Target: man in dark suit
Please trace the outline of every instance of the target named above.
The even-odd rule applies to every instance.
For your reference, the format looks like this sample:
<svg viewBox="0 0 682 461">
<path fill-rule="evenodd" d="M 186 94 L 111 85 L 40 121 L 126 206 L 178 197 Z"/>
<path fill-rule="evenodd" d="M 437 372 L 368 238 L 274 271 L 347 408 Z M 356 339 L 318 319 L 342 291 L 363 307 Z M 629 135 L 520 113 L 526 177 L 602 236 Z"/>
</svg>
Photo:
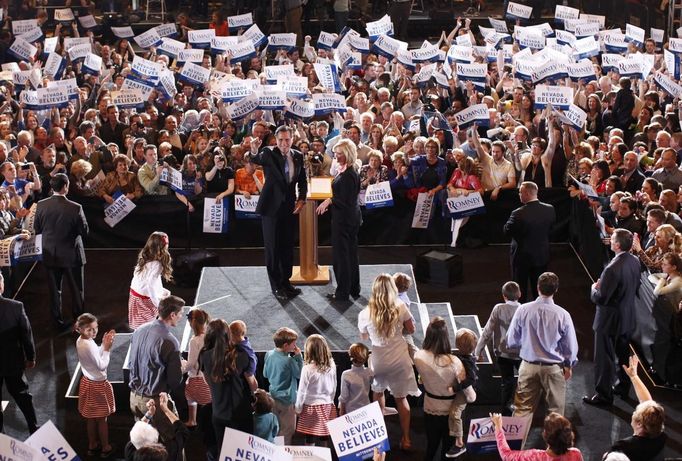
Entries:
<svg viewBox="0 0 682 461">
<path fill-rule="evenodd" d="M 644 181 L 645 177 L 638 167 L 638 157 L 636 153 L 632 152 L 627 152 L 623 158 L 623 173 L 620 178 L 623 185 L 623 190 L 633 195 L 640 190 Z"/>
<path fill-rule="evenodd" d="M 125 152 L 127 148 L 124 143 L 124 133 L 129 127 L 129 126 L 119 122 L 119 110 L 116 105 L 110 104 L 107 108 L 107 119 L 106 123 L 103 123 L 99 131 L 100 137 L 106 144 L 111 143 L 116 143 L 119 147 L 119 152 Z"/>
<path fill-rule="evenodd" d="M 611 248 L 616 255 L 603 271 L 599 279 L 592 285 L 591 298 L 596 305 L 596 310 L 593 326 L 595 337 L 594 345 L 595 383 L 596 394 L 583 397 L 584 402 L 591 405 L 612 405 L 614 393 L 625 398 L 629 392 L 631 382 L 621 366 L 629 364 L 629 339 L 635 328 L 635 298 L 640 282 L 640 260 L 630 253 L 634 235 L 626 229 L 616 229 L 611 237 Z M 613 387 L 616 373 L 618 377 L 618 384 Z"/>
<path fill-rule="evenodd" d="M 63 276 L 66 275 L 71 291 L 74 303 L 72 310 L 74 318 L 84 312 L 83 267 L 86 261 L 84 250 L 83 239 L 88 233 L 88 225 L 81 205 L 71 201 L 66 198 L 69 187 L 69 180 L 65 174 L 60 173 L 53 176 L 50 182 L 54 194 L 50 197 L 40 201 L 37 207 L 34 225 L 36 234 L 42 234 L 43 256 L 43 263 L 47 270 L 52 315 L 59 329 L 67 329 L 72 324 L 62 319 L 61 293 Z"/>
<path fill-rule="evenodd" d="M 537 281 L 540 275 L 546 271 L 549 260 L 549 232 L 556 219 L 555 209 L 552 205 L 540 202 L 537 197 L 538 187 L 535 183 L 526 181 L 522 183 L 519 189 L 519 195 L 523 206 L 513 211 L 504 227 L 504 233 L 512 238 L 511 247 L 511 264 L 513 280 L 519 284 L 522 292 L 522 303 L 532 298 L 527 296 L 529 283 L 533 299 L 538 298 Z"/>
<path fill-rule="evenodd" d="M 37 420 L 32 401 L 32 396 L 28 390 L 28 385 L 23 372 L 27 368 L 34 368 L 36 355 L 31 327 L 22 303 L 0 296 L 0 400 L 2 400 L 2 386 L 3 382 L 26 418 L 30 433 L 37 431 Z M 4 424 L 2 411 L 0 411 L 0 432 L 3 432 Z M 4 279 L 0 273 L 0 293 L 4 291 Z"/>
<path fill-rule="evenodd" d="M 302 153 L 292 149 L 293 131 L 290 127 L 280 126 L 275 133 L 277 147 L 267 147 L 257 152 L 261 144 L 261 139 L 252 139 L 250 161 L 263 167 L 265 178 L 265 183 L 261 192 L 256 211 L 261 215 L 267 272 L 272 290 L 278 300 L 285 301 L 300 294 L 301 290 L 292 286 L 289 280 L 292 274 L 293 258 L 293 245 L 296 216 L 304 205 L 307 193 L 307 181 Z M 298 185 L 298 200 L 295 192 Z"/>
</svg>

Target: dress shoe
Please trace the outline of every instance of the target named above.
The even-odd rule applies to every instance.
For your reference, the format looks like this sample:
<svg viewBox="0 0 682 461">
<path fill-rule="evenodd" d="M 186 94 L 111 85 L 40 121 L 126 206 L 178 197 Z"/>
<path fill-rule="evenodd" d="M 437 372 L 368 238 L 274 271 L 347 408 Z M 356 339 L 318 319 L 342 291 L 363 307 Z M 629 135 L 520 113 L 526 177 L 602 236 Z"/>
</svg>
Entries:
<svg viewBox="0 0 682 461">
<path fill-rule="evenodd" d="M 350 301 L 348 297 L 342 297 L 338 296 L 334 293 L 328 293 L 327 295 L 326 293 L 326 298 L 330 300 L 330 301 L 343 302 L 348 302 Z"/>
<path fill-rule="evenodd" d="M 283 287 L 283 289 L 287 296 L 290 298 L 296 297 L 302 293 L 302 290 L 299 288 L 297 288 L 292 285 L 288 285 L 288 286 Z"/>
<path fill-rule="evenodd" d="M 582 400 L 586 404 L 594 406 L 600 406 L 604 407 L 606 406 L 610 406 L 614 403 L 606 399 L 598 394 L 596 394 L 591 397 L 585 395 Z"/>
<path fill-rule="evenodd" d="M 287 293 L 284 289 L 278 289 L 273 292 L 273 293 L 276 298 L 280 301 L 286 302 L 290 298 Z"/>
<path fill-rule="evenodd" d="M 350 295 L 353 299 L 357 299 L 361 297 L 361 295 L 358 291 L 358 293 L 351 293 Z"/>
</svg>

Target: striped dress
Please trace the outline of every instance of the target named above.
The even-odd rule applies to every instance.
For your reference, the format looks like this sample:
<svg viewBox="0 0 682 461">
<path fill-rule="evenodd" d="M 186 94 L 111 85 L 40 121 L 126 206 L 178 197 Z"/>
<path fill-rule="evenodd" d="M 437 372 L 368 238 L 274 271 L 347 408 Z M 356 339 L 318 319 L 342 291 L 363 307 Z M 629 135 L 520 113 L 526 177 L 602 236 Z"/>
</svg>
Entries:
<svg viewBox="0 0 682 461">
<path fill-rule="evenodd" d="M 203 347 L 205 334 L 195 336 L 189 341 L 188 360 L 183 363 L 182 373 L 188 373 L 188 377 L 185 386 L 185 397 L 190 405 L 196 404 L 201 405 L 205 405 L 211 403 L 212 399 L 209 387 L 205 380 L 203 373 L 199 368 L 198 360 L 200 351 Z"/>
<path fill-rule="evenodd" d="M 295 408 L 298 416 L 296 429 L 299 433 L 322 437 L 330 435 L 325 423 L 337 417 L 337 412 L 334 402 L 337 382 L 336 377 L 336 365 L 332 362 L 330 369 L 324 372 L 319 371 L 315 364 L 306 364 L 301 372 Z"/>
<path fill-rule="evenodd" d="M 76 344 L 77 352 L 83 375 L 80 382 L 78 408 L 81 415 L 85 418 L 105 418 L 116 411 L 112 385 L 108 382 L 106 372 L 109 362 L 110 354 L 92 340 L 79 337 Z"/>
<path fill-rule="evenodd" d="M 128 307 L 128 319 L 129 325 L 132 329 L 136 329 L 141 325 L 155 319 L 158 314 L 158 307 L 160 300 L 170 295 L 170 290 L 163 288 L 161 276 L 162 272 L 162 267 L 160 261 L 150 261 L 144 265 L 140 271 L 135 267 L 132 281 L 131 282 Z"/>
</svg>

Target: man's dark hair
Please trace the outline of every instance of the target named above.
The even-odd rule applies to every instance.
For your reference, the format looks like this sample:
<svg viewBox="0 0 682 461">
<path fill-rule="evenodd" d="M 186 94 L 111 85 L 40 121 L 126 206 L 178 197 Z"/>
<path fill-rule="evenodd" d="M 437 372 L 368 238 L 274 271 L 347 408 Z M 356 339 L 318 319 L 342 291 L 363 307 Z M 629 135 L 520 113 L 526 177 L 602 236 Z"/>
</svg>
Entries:
<svg viewBox="0 0 682 461">
<path fill-rule="evenodd" d="M 540 275 L 537 286 L 539 293 L 545 296 L 552 296 L 558 291 L 559 285 L 559 279 L 557 275 L 551 272 L 545 272 Z"/>
<path fill-rule="evenodd" d="M 520 288 L 516 282 L 510 281 L 504 284 L 502 288 L 502 293 L 505 298 L 510 301 L 518 301 L 521 295 Z"/>
<path fill-rule="evenodd" d="M 79 134 L 82 135 L 90 128 L 95 129 L 95 125 L 92 122 L 88 121 L 83 121 L 79 126 Z"/>
<path fill-rule="evenodd" d="M 658 222 L 662 224 L 665 223 L 667 218 L 666 213 L 662 208 L 652 208 L 647 211 L 647 216 L 649 216 L 654 219 Z"/>
<path fill-rule="evenodd" d="M 279 135 L 280 133 L 285 132 L 289 133 L 289 135 L 293 137 L 294 133 L 293 129 L 290 127 L 286 125 L 282 125 L 278 127 L 275 132 L 275 136 Z"/>
<path fill-rule="evenodd" d="M 68 176 L 63 173 L 59 173 L 55 175 L 50 179 L 50 186 L 53 191 L 57 192 L 61 192 L 65 186 L 68 186 L 69 182 Z"/>
<path fill-rule="evenodd" d="M 633 213 L 636 211 L 637 207 L 637 203 L 635 199 L 631 197 L 624 197 L 620 199 L 620 204 L 626 204 L 631 212 Z"/>
<path fill-rule="evenodd" d="M 185 301 L 181 298 L 177 296 L 171 295 L 159 301 L 159 316 L 163 321 L 169 318 L 171 314 L 180 312 L 185 305 Z"/>
<path fill-rule="evenodd" d="M 619 246 L 621 251 L 628 252 L 632 248 L 633 238 L 633 234 L 629 230 L 621 228 L 617 228 L 619 229 L 615 229 L 613 234 L 615 241 Z"/>
<path fill-rule="evenodd" d="M 140 448 L 136 450 L 134 456 L 133 461 L 167 461 L 168 457 L 168 454 L 164 446 L 160 444 L 151 444 Z"/>
</svg>

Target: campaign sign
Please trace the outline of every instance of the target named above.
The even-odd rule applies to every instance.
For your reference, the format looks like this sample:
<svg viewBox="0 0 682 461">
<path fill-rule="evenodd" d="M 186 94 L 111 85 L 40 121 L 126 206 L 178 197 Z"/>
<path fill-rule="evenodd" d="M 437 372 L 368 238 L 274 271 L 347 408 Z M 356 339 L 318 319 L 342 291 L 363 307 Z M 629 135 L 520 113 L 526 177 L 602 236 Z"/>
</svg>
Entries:
<svg viewBox="0 0 682 461">
<path fill-rule="evenodd" d="M 293 461 L 293 456 L 285 450 L 283 446 L 278 446 L 263 439 L 231 428 L 226 428 L 219 458 L 218 459 L 222 461 L 244 461 L 248 460 L 271 461 Z"/>
<path fill-rule="evenodd" d="M 568 77 L 568 69 L 566 63 L 555 60 L 549 60 L 538 67 L 536 71 L 531 74 L 532 81 L 535 83 L 543 82 L 547 80 L 556 80 Z"/>
<path fill-rule="evenodd" d="M 644 44 L 645 34 L 645 30 L 641 28 L 634 25 L 628 23 L 626 25 L 625 40 L 628 42 L 633 42 L 639 47 Z"/>
<path fill-rule="evenodd" d="M 432 214 L 434 198 L 426 192 L 420 192 L 418 195 L 414 213 L 411 227 L 414 228 L 427 229 Z"/>
<path fill-rule="evenodd" d="M 674 98 L 678 98 L 682 97 L 682 87 L 672 79 L 666 75 L 662 73 L 658 73 L 653 77 L 657 85 L 669 94 Z"/>
<path fill-rule="evenodd" d="M 578 106 L 574 104 L 571 104 L 568 110 L 563 111 L 563 113 L 559 113 L 559 117 L 561 118 L 564 123 L 571 125 L 579 131 L 583 129 L 587 118 L 587 114 Z"/>
<path fill-rule="evenodd" d="M 497 453 L 497 447 L 494 427 L 490 418 L 471 419 L 467 440 L 467 452 L 475 454 L 493 453 Z M 531 417 L 502 417 L 503 422 L 502 426 L 507 442 L 512 450 L 521 450 L 529 429 Z"/>
<path fill-rule="evenodd" d="M 20 35 L 21 38 L 26 41 L 30 43 L 34 43 L 41 40 L 44 36 L 41 28 L 36 27 L 26 32 L 25 33 Z"/>
<path fill-rule="evenodd" d="M 43 454 L 44 459 L 50 460 L 71 461 L 80 461 L 79 457 L 50 419 L 33 434 L 24 443 Z"/>
<path fill-rule="evenodd" d="M 12 30 L 12 35 L 18 36 L 30 31 L 31 30 L 38 27 L 37 19 L 28 19 L 24 20 L 11 20 Z"/>
<path fill-rule="evenodd" d="M 146 49 L 157 46 L 162 42 L 162 38 L 159 36 L 158 32 L 154 29 L 150 29 L 145 32 L 139 35 L 134 37 L 135 42 L 142 48 Z"/>
<path fill-rule="evenodd" d="M 412 60 L 412 55 L 409 51 L 405 50 L 399 49 L 396 54 L 396 58 L 398 62 L 404 66 L 409 70 L 414 71 L 415 69 L 415 64 Z"/>
<path fill-rule="evenodd" d="M 473 48 L 457 45 L 452 45 L 449 49 L 447 55 L 450 61 L 469 63 L 474 62 L 473 52 Z"/>
<path fill-rule="evenodd" d="M 475 123 L 481 126 L 485 127 L 489 126 L 490 116 L 489 110 L 487 104 L 476 104 L 460 111 L 454 114 L 460 129 L 466 129 Z"/>
<path fill-rule="evenodd" d="M 293 461 L 332 461 L 332 456 L 330 448 L 326 447 L 308 446 L 284 446 L 284 449 L 293 456 Z"/>
<path fill-rule="evenodd" d="M 187 62 L 196 63 L 202 63 L 204 55 L 204 50 L 200 49 L 187 48 L 179 51 L 177 58 L 178 64 L 183 65 Z"/>
<path fill-rule="evenodd" d="M 66 23 L 72 23 L 75 19 L 74 14 L 71 8 L 65 8 L 61 9 L 55 9 L 54 13 L 54 17 L 55 21 Z"/>
<path fill-rule="evenodd" d="M 308 81 L 307 77 L 291 76 L 280 78 L 277 81 L 277 85 L 285 92 L 288 97 L 305 97 L 308 93 Z"/>
<path fill-rule="evenodd" d="M 58 44 L 59 37 L 49 37 L 44 40 L 43 49 L 43 56 L 47 56 L 50 54 L 55 52 L 57 44 Z"/>
<path fill-rule="evenodd" d="M 505 17 L 512 20 L 519 19 L 529 19 L 532 13 L 533 8 L 532 7 L 510 1 L 508 5 Z"/>
<path fill-rule="evenodd" d="M 168 37 L 163 37 L 161 44 L 157 48 L 157 52 L 168 56 L 172 58 L 177 58 L 180 52 L 185 49 L 185 43 L 179 41 Z"/>
<path fill-rule="evenodd" d="M 0 433 L 0 459 L 15 461 L 36 461 L 46 459 L 40 452 L 28 444 L 15 439 L 6 435 Z M 0 241 L 0 245 L 4 244 L 5 241 L 11 239 L 7 239 Z M 2 256 L 0 256 L 0 265 L 2 265 Z"/>
<path fill-rule="evenodd" d="M 394 203 L 389 181 L 384 181 L 374 184 L 368 185 L 365 195 L 365 205 L 367 209 L 387 207 L 391 207 Z"/>
<path fill-rule="evenodd" d="M 215 29 L 200 29 L 198 30 L 192 30 L 188 31 L 188 43 L 194 48 L 198 48 L 205 49 L 210 47 L 211 40 L 215 37 Z"/>
<path fill-rule="evenodd" d="M 555 10 L 555 19 L 559 20 L 574 19 L 578 19 L 580 13 L 579 9 L 562 5 L 557 4 Z"/>
<path fill-rule="evenodd" d="M 619 62 L 623 60 L 623 56 L 617 54 L 603 53 L 601 57 L 602 57 L 602 70 L 606 72 L 613 70 L 618 70 L 618 66 Z"/>
<path fill-rule="evenodd" d="M 341 87 L 336 66 L 334 65 L 314 63 L 314 67 L 315 73 L 318 78 L 320 85 L 332 92 L 336 93 L 341 91 Z"/>
<path fill-rule="evenodd" d="M 268 51 L 278 50 L 282 49 L 288 51 L 296 48 L 296 41 L 297 37 L 295 33 L 274 33 L 269 35 L 268 40 Z"/>
<path fill-rule="evenodd" d="M 557 43 L 561 45 L 565 45 L 574 46 L 576 39 L 575 35 L 567 31 L 560 30 L 556 30 L 556 35 Z"/>
<path fill-rule="evenodd" d="M 509 31 L 505 20 L 497 19 L 490 17 L 488 19 L 490 24 L 496 32 L 503 33 L 508 33 Z"/>
<path fill-rule="evenodd" d="M 175 73 L 168 69 L 164 69 L 160 75 L 159 83 L 157 86 L 166 98 L 173 98 L 177 93 L 177 88 L 175 80 Z"/>
<path fill-rule="evenodd" d="M 180 80 L 182 80 L 194 85 L 199 85 L 203 86 L 209 79 L 211 70 L 190 62 L 184 63 L 184 65 L 179 75 Z"/>
<path fill-rule="evenodd" d="M 274 65 L 265 67 L 265 71 L 266 81 L 271 84 L 275 83 L 280 79 L 285 78 L 292 77 L 296 76 L 293 64 L 285 64 L 281 65 Z"/>
<path fill-rule="evenodd" d="M 612 34 L 610 33 L 603 36 L 603 41 L 605 50 L 610 53 L 616 53 L 621 54 L 627 52 L 627 47 L 628 47 L 625 35 L 621 34 L 614 33 Z"/>
<path fill-rule="evenodd" d="M 124 89 L 119 91 L 114 91 L 110 92 L 112 104 L 116 105 L 120 109 L 127 109 L 132 108 L 141 109 L 144 105 L 145 99 L 141 90 L 133 89 Z"/>
<path fill-rule="evenodd" d="M 66 88 L 57 86 L 54 87 L 38 88 L 36 92 L 37 93 L 38 105 L 43 109 L 55 107 L 60 108 L 68 107 L 69 97 L 68 92 Z"/>
<path fill-rule="evenodd" d="M 88 15 L 84 16 L 79 16 L 78 20 L 81 25 L 84 29 L 92 29 L 96 27 L 97 27 L 97 23 L 93 15 Z"/>
<path fill-rule="evenodd" d="M 145 59 L 136 55 L 133 58 L 131 70 L 133 74 L 143 80 L 149 81 L 150 83 L 155 84 L 158 82 L 159 76 L 162 69 L 163 65 L 159 63 Z"/>
<path fill-rule="evenodd" d="M 472 192 L 467 195 L 462 195 L 455 197 L 449 197 L 446 202 L 450 215 L 453 219 L 460 219 L 465 217 L 483 214 L 486 212 L 485 205 L 479 192 Z"/>
<path fill-rule="evenodd" d="M 408 45 L 407 43 L 395 39 L 385 34 L 382 34 L 375 40 L 372 46 L 371 50 L 376 53 L 388 58 L 394 58 L 398 49 L 407 49 Z"/>
<path fill-rule="evenodd" d="M 41 110 L 45 108 L 39 106 L 38 103 L 37 92 L 29 90 L 23 90 L 19 95 L 19 103 L 22 103 L 26 109 L 31 110 Z"/>
<path fill-rule="evenodd" d="M 246 41 L 250 41 L 255 49 L 267 42 L 267 38 L 262 32 L 256 24 L 254 24 L 246 30 L 240 37 L 240 40 Z"/>
<path fill-rule="evenodd" d="M 170 187 L 173 191 L 177 192 L 182 193 L 182 176 L 181 172 L 169 166 L 166 166 L 161 173 L 160 178 L 160 182 Z"/>
<path fill-rule="evenodd" d="M 336 93 L 330 94 L 323 94 L 317 93 L 312 95 L 312 98 L 315 105 L 315 116 L 330 114 L 336 111 L 341 112 L 345 112 L 347 109 L 344 96 Z"/>
<path fill-rule="evenodd" d="M 261 217 L 256 212 L 258 202 L 260 195 L 252 195 L 247 199 L 244 195 L 238 194 L 234 194 L 235 206 L 235 214 L 236 218 L 241 219 L 258 219 Z"/>
<path fill-rule="evenodd" d="M 154 28 L 159 36 L 163 38 L 168 37 L 174 37 L 178 35 L 177 28 L 176 24 L 173 22 L 168 23 L 164 23 L 159 25 Z"/>
<path fill-rule="evenodd" d="M 247 97 L 229 106 L 227 106 L 226 111 L 229 118 L 233 120 L 240 120 L 248 115 L 252 112 L 258 109 L 259 98 L 256 94 L 252 94 Z"/>
<path fill-rule="evenodd" d="M 576 60 L 580 60 L 588 58 L 599 55 L 600 51 L 600 47 L 599 43 L 595 40 L 593 36 L 588 36 L 588 37 L 577 39 L 574 45 L 575 51 L 573 55 Z"/>
<path fill-rule="evenodd" d="M 651 37 L 659 47 L 663 44 L 664 36 L 665 32 L 663 29 L 659 29 L 655 28 L 651 27 L 653 28 L 650 28 L 650 35 Z"/>
<path fill-rule="evenodd" d="M 73 46 L 68 49 L 68 55 L 69 59 L 73 62 L 83 60 L 87 55 L 92 53 L 92 45 L 89 43 L 84 43 Z"/>
<path fill-rule="evenodd" d="M 215 55 L 219 54 L 224 53 L 228 50 L 231 45 L 239 43 L 239 37 L 235 36 L 227 36 L 225 37 L 221 36 L 219 37 L 215 37 L 211 39 L 210 48 L 211 54 Z"/>
<path fill-rule="evenodd" d="M 273 90 L 275 91 L 263 89 L 258 94 L 258 105 L 259 109 L 264 110 L 284 110 L 287 102 L 286 95 L 285 91 Z M 270 88 L 276 88 L 275 86 Z"/>
<path fill-rule="evenodd" d="M 361 37 L 354 34 L 348 34 L 349 39 L 348 41 L 353 48 L 363 54 L 368 54 L 370 49 L 370 42 L 368 38 Z"/>
<path fill-rule="evenodd" d="M 36 55 L 38 49 L 30 43 L 26 41 L 20 37 L 16 37 L 14 41 L 10 47 L 7 52 L 18 59 L 24 61 L 30 61 L 30 59 Z"/>
<path fill-rule="evenodd" d="M 22 262 L 32 262 L 42 260 L 42 234 L 34 235 L 30 238 L 26 240 L 19 238 L 16 239 L 13 246 L 12 265 Z"/>
<path fill-rule="evenodd" d="M 318 37 L 317 46 L 319 49 L 330 50 L 332 49 L 335 39 L 334 34 L 323 31 L 321 31 Z"/>
<path fill-rule="evenodd" d="M 565 66 L 567 66 L 568 75 L 572 81 L 576 82 L 581 79 L 587 81 L 595 79 L 595 71 L 594 64 L 589 59 L 585 59 L 575 63 L 569 63 Z"/>
<path fill-rule="evenodd" d="M 234 63 L 235 62 L 240 62 L 251 59 L 252 57 L 256 57 L 257 53 L 252 41 L 247 40 L 235 44 L 231 44 L 227 51 L 231 53 L 230 61 Z"/>
<path fill-rule="evenodd" d="M 246 29 L 250 27 L 253 23 L 253 16 L 251 12 L 245 14 L 230 16 L 227 18 L 229 31 L 234 33 L 240 29 Z"/>
<path fill-rule="evenodd" d="M 229 229 L 228 225 L 229 213 L 229 203 L 227 198 L 218 201 L 214 198 L 205 197 L 204 202 L 203 227 L 203 233 L 227 233 Z"/>
<path fill-rule="evenodd" d="M 535 108 L 543 109 L 549 104 L 556 108 L 568 109 L 573 102 L 573 89 L 570 87 L 542 85 L 537 85 L 535 93 Z"/>
<path fill-rule="evenodd" d="M 121 194 L 113 203 L 105 207 L 104 212 L 105 216 L 104 221 L 112 228 L 116 225 L 132 211 L 137 206 L 131 201 L 125 195 Z"/>
<path fill-rule="evenodd" d="M 142 94 L 145 99 L 148 99 L 155 87 L 151 85 L 147 82 L 143 82 L 130 75 L 125 78 L 123 83 L 121 87 L 122 90 L 131 89 L 136 89 L 141 90 Z"/>
<path fill-rule="evenodd" d="M 392 21 L 388 15 L 384 15 L 382 18 L 376 21 L 368 22 L 366 24 L 366 29 L 368 33 L 369 38 L 373 40 L 377 38 L 382 34 L 389 35 L 393 35 L 393 31 L 394 29 Z"/>
<path fill-rule="evenodd" d="M 438 60 L 440 50 L 435 46 L 427 42 L 426 46 L 417 49 L 411 50 L 412 59 L 415 63 L 434 62 Z"/>
<path fill-rule="evenodd" d="M 65 88 L 67 92 L 69 100 L 77 99 L 79 96 L 79 89 L 76 78 L 72 78 L 68 79 L 64 79 L 56 81 L 51 81 L 47 82 L 47 88 L 60 87 Z"/>
<path fill-rule="evenodd" d="M 102 59 L 100 56 L 93 53 L 89 53 L 84 59 L 82 69 L 83 73 L 95 76 L 99 76 L 101 71 L 102 65 Z"/>
<path fill-rule="evenodd" d="M 643 64 L 641 59 L 639 59 L 637 55 L 628 55 L 623 59 L 619 61 L 617 66 L 617 70 L 621 77 L 640 77 L 642 73 L 643 69 Z"/>
<path fill-rule="evenodd" d="M 0 240 L 0 267 L 8 267 L 12 265 L 12 247 L 15 240 L 18 236 L 13 236 L 15 237 Z M 0 439 L 0 454 L 2 454 L 2 445 Z"/>
<path fill-rule="evenodd" d="M 518 39 L 518 43 L 521 48 L 528 48 L 536 50 L 542 50 L 546 45 L 546 39 L 544 35 L 538 30 L 524 28 L 519 32 Z"/>
<path fill-rule="evenodd" d="M 125 26 L 123 27 L 111 27 L 111 30 L 114 35 L 118 38 L 130 38 L 134 37 L 134 33 L 131 26 Z"/>
<path fill-rule="evenodd" d="M 664 58 L 666 69 L 670 72 L 674 79 L 680 79 L 680 63 L 681 59 L 679 54 L 669 52 L 667 49 L 663 49 Z"/>
<path fill-rule="evenodd" d="M 595 22 L 580 22 L 582 23 L 576 24 L 574 32 L 577 38 L 581 38 L 585 37 L 598 35 L 600 28 L 599 24 Z"/>
<path fill-rule="evenodd" d="M 375 447 L 379 448 L 381 452 L 386 452 L 390 449 L 388 437 L 383 415 L 379 405 L 377 401 L 332 420 L 326 423 L 336 453 L 340 461 L 358 461 L 371 458 Z"/>
<path fill-rule="evenodd" d="M 297 120 L 306 120 L 311 118 L 315 116 L 315 103 L 312 101 L 307 101 L 296 99 L 289 99 L 288 103 L 286 107 L 285 118 L 289 118 Z"/>
</svg>

